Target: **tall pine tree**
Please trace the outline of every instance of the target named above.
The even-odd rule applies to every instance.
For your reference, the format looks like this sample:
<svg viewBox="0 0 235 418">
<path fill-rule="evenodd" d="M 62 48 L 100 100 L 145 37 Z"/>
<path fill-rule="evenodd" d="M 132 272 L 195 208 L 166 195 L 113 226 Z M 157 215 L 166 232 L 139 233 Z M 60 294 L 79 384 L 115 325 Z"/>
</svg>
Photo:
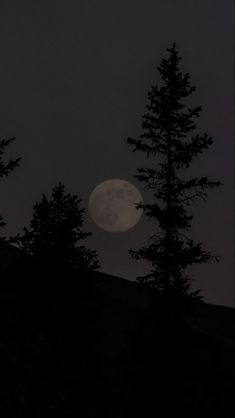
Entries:
<svg viewBox="0 0 235 418">
<path fill-rule="evenodd" d="M 20 246 L 26 254 L 33 256 L 34 259 L 43 270 L 53 271 L 59 273 L 70 270 L 84 272 L 89 270 L 93 270 L 99 267 L 96 251 L 91 250 L 79 243 L 92 234 L 82 231 L 84 209 L 80 207 L 81 201 L 77 196 L 66 193 L 64 184 L 60 183 L 52 189 L 52 196 L 50 201 L 43 193 L 41 201 L 35 204 L 33 217 L 30 224 L 30 229 L 24 228 L 24 233 L 19 239 Z"/>
<path fill-rule="evenodd" d="M 203 249 L 201 243 L 196 243 L 184 233 L 190 228 L 193 216 L 188 214 L 187 207 L 198 199 L 206 199 L 208 190 L 220 185 L 219 181 L 209 181 L 207 177 L 194 177 L 185 179 L 186 169 L 190 166 L 194 159 L 212 144 L 212 138 L 206 134 L 191 134 L 196 128 L 195 119 L 199 117 L 201 106 L 192 108 L 185 103 L 185 99 L 195 91 L 195 87 L 191 86 L 188 72 L 184 74 L 180 71 L 179 66 L 180 57 L 175 44 L 168 50 L 168 57 L 164 58 L 158 68 L 162 81 L 160 86 L 153 85 L 148 93 L 147 113 L 143 117 L 142 125 L 143 133 L 136 139 L 128 138 L 128 143 L 134 147 L 133 151 L 140 151 L 145 153 L 147 158 L 154 157 L 154 168 L 138 168 L 138 174 L 134 176 L 141 182 L 153 193 L 154 202 L 137 205 L 143 209 L 146 216 L 155 219 L 159 225 L 159 231 L 151 236 L 149 245 L 138 250 L 130 250 L 131 256 L 137 260 L 143 259 L 149 261 L 152 266 L 151 271 L 147 276 L 137 278 L 140 281 L 146 283 L 165 294 L 183 297 L 191 296 L 200 299 L 199 291 L 190 291 L 190 278 L 186 274 L 185 269 L 195 263 L 204 263 L 214 258 L 211 254 Z"/>
<path fill-rule="evenodd" d="M 94 369 L 97 363 L 96 344 L 97 321 L 98 313 L 96 299 L 96 283 L 89 271 L 98 268 L 96 251 L 91 250 L 81 243 L 91 234 L 83 231 L 83 218 L 84 210 L 78 197 L 67 192 L 63 184 L 59 183 L 53 189 L 49 200 L 45 195 L 35 205 L 30 227 L 24 229 L 23 235 L 18 236 L 18 244 L 23 251 L 22 280 L 18 280 L 19 272 L 9 281 L 10 291 L 17 295 L 17 302 L 11 308 L 14 319 L 14 325 L 11 329 L 8 347 L 10 355 L 6 353 L 1 364 L 0 388 L 2 392 L 3 416 L 14 416 L 17 409 L 19 416 L 27 417 L 84 416 L 84 412 L 92 402 L 94 397 Z M 17 363 L 11 360 L 17 357 Z"/>
</svg>

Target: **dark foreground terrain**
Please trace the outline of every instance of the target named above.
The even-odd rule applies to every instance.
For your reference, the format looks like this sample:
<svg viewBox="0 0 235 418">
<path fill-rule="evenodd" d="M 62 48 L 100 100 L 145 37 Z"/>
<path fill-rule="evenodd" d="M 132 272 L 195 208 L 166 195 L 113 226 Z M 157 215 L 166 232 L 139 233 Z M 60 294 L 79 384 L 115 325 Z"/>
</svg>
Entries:
<svg viewBox="0 0 235 418">
<path fill-rule="evenodd" d="M 202 416 L 230 418 L 234 416 L 235 336 L 235 309 L 203 304 L 197 305 L 184 321 L 176 319 L 171 307 L 152 305 L 150 291 L 136 283 L 99 273 L 74 277 L 41 277 L 36 273 L 20 275 L 3 271 L 0 285 L 0 416 L 6 418 L 41 417 L 147 417 L 165 417 L 171 414 L 189 418 Z"/>
</svg>

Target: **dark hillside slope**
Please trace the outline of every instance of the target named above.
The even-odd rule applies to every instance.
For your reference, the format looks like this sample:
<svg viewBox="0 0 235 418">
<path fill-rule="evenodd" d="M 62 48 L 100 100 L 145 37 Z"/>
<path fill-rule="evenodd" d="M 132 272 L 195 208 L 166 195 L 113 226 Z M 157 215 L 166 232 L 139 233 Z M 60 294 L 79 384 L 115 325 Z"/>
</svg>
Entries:
<svg viewBox="0 0 235 418">
<path fill-rule="evenodd" d="M 99 336 L 102 340 L 102 349 L 107 366 L 102 368 L 107 386 L 112 391 L 111 398 L 128 410 L 127 416 L 152 416 L 151 410 L 157 409 L 156 404 L 165 408 L 165 413 L 179 412 L 183 416 L 197 417 L 204 411 L 206 417 L 232 417 L 235 412 L 234 392 L 235 376 L 235 310 L 231 308 L 205 304 L 198 304 L 186 318 L 183 330 L 172 329 L 168 333 L 161 324 L 162 318 L 153 318 L 149 312 L 151 297 L 151 292 L 146 288 L 138 284 L 115 277 L 99 273 L 98 275 L 102 292 L 102 304 Z"/>
<path fill-rule="evenodd" d="M 25 269 L 15 264 L 13 270 L 1 275 L 0 288 L 0 415 L 7 418 L 40 417 L 108 417 L 150 417 L 159 415 L 160 407 L 164 409 L 163 417 L 171 412 L 192 418 L 200 416 L 229 418 L 234 416 L 235 338 L 235 309 L 205 304 L 198 305 L 187 318 L 183 327 L 167 329 L 162 315 L 154 316 L 150 309 L 151 291 L 140 284 L 98 272 L 85 276 L 41 277 L 31 268 Z"/>
</svg>

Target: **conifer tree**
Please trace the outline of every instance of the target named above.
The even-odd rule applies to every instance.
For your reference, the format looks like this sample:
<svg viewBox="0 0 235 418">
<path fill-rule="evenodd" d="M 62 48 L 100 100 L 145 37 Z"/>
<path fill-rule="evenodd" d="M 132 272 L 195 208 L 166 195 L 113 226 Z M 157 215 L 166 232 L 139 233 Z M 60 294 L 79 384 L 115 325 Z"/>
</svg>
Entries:
<svg viewBox="0 0 235 418">
<path fill-rule="evenodd" d="M 202 248 L 202 243 L 196 243 L 186 235 L 193 219 L 192 215 L 188 213 L 188 206 L 200 199 L 205 199 L 209 190 L 220 185 L 219 181 L 210 181 L 206 176 L 187 178 L 187 169 L 198 155 L 208 148 L 213 142 L 211 137 L 207 134 L 192 133 L 196 130 L 195 119 L 199 117 L 201 106 L 193 107 L 187 105 L 185 99 L 195 91 L 195 87 L 191 86 L 189 74 L 183 74 L 178 67 L 180 59 L 175 42 L 168 52 L 168 56 L 162 60 L 158 68 L 161 78 L 161 84 L 152 86 L 148 94 L 147 112 L 143 117 L 142 125 L 143 133 L 136 139 L 130 138 L 126 139 L 130 145 L 134 147 L 133 151 L 141 151 L 149 158 L 153 158 L 153 167 L 138 168 L 138 173 L 134 176 L 152 192 L 153 196 L 152 202 L 136 206 L 143 209 L 146 216 L 157 221 L 158 225 L 157 232 L 150 237 L 149 245 L 138 250 L 130 250 L 131 256 L 137 260 L 148 260 L 152 266 L 150 274 L 136 279 L 155 287 L 160 293 L 182 296 L 189 296 L 200 298 L 199 291 L 190 291 L 191 278 L 186 275 L 185 269 L 195 263 L 204 263 L 214 258 L 217 262 L 219 258 L 213 256 Z"/>
<path fill-rule="evenodd" d="M 16 167 L 19 166 L 19 161 L 20 163 L 21 158 L 18 158 L 14 160 L 11 159 L 6 162 L 4 162 L 3 158 L 6 148 L 16 139 L 14 138 L 11 138 L 7 139 L 2 139 L 0 142 L 0 178 L 3 178 L 8 176 L 11 172 L 15 170 Z M 2 216 L 0 214 L 0 228 L 5 226 L 6 225 L 4 221 Z M 0 241 L 5 241 L 5 237 L 0 237 Z"/>
<path fill-rule="evenodd" d="M 64 184 L 60 183 L 52 189 L 52 196 L 50 201 L 43 193 L 41 201 L 35 204 L 33 217 L 30 224 L 30 229 L 24 228 L 24 232 L 19 240 L 19 244 L 26 254 L 33 256 L 34 260 L 45 270 L 51 271 L 62 272 L 69 269 L 83 271 L 93 270 L 99 267 L 96 251 L 91 250 L 79 243 L 92 234 L 82 231 L 84 209 L 80 207 L 81 201 L 77 196 L 66 193 Z"/>
</svg>

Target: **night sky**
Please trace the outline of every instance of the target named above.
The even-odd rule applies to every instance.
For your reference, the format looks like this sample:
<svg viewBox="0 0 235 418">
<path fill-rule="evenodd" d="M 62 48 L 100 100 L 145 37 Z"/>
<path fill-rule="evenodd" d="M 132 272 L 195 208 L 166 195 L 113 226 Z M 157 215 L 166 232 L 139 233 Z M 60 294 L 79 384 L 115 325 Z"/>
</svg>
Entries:
<svg viewBox="0 0 235 418">
<path fill-rule="evenodd" d="M 198 88 L 189 100 L 194 105 L 202 105 L 202 113 L 197 125 L 200 133 L 206 132 L 214 138 L 214 145 L 194 162 L 191 172 L 223 182 L 223 187 L 212 190 L 206 203 L 202 202 L 192 208 L 195 219 L 192 229 L 192 237 L 204 243 L 204 248 L 221 257 L 221 263 L 202 265 L 191 270 L 195 280 L 194 287 L 202 289 L 206 302 L 232 306 L 234 302 L 234 259 L 233 250 L 234 188 L 233 177 L 234 147 L 233 119 L 234 115 L 233 100 L 234 95 L 233 76 L 234 49 L 233 0 L 148 0 L 142 1 L 132 0 L 28 1 L 6 0 L 0 2 L 0 52 L 1 56 L 0 77 L 0 138 L 16 136 L 16 140 L 9 150 L 9 157 L 22 156 L 21 167 L 0 183 L 1 201 L 0 212 L 7 222 L 4 234 L 20 232 L 30 222 L 33 205 L 59 181 L 63 182 L 71 193 L 78 194 L 86 209 L 90 193 L 98 183 L 111 178 L 121 178 L 131 182 L 138 187 L 146 201 L 149 195 L 143 191 L 141 184 L 133 177 L 137 168 L 147 164 L 143 153 L 134 154 L 126 141 L 127 137 L 137 137 L 141 132 L 141 119 L 147 103 L 147 90 L 160 80 L 157 68 L 169 47 L 175 42 L 182 57 L 181 70 L 190 73 L 192 84 Z M 102 271 L 133 280 L 139 275 L 148 271 L 148 265 L 130 260 L 128 253 L 129 248 L 137 249 L 146 244 L 155 227 L 153 223 L 142 218 L 138 225 L 129 231 L 115 234 L 103 231 L 94 225 L 87 212 L 85 222 L 85 229 L 94 233 L 87 241 L 87 245 L 98 250 Z"/>
</svg>

